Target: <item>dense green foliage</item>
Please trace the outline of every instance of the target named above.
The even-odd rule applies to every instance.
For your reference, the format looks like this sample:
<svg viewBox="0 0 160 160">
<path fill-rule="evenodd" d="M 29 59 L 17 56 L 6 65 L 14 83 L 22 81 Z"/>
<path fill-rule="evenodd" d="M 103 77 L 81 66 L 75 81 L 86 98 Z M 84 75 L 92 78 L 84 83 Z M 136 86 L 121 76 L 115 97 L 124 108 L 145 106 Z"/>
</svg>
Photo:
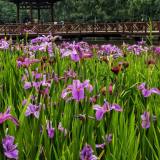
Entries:
<svg viewBox="0 0 160 160">
<path fill-rule="evenodd" d="M 160 16 L 160 1 L 158 0 L 104 0 L 61 0 L 63 1 L 57 3 L 55 6 L 55 20 L 58 21 L 73 21 L 84 22 L 89 21 L 93 22 L 98 21 L 134 21 L 140 21 L 138 20 L 148 21 L 149 17 L 154 20 L 158 20 Z M 0 0 L 0 21 L 1 23 L 10 22 L 15 22 L 16 18 L 16 9 L 15 5 L 12 4 L 7 2 L 7 0 Z M 42 12 L 42 16 L 41 21 L 49 21 L 50 17 L 48 15 L 48 11 L 44 10 Z M 21 11 L 21 19 L 22 23 L 25 18 L 25 17 L 29 17 L 29 14 L 25 11 Z M 36 19 L 37 15 L 35 10 L 34 16 Z"/>
<path fill-rule="evenodd" d="M 56 46 L 54 49 L 55 56 L 54 54 L 55 61 L 50 62 L 50 59 L 47 53 L 40 52 L 36 53 L 36 57 L 42 60 L 42 56 L 47 56 L 48 58 L 42 63 L 30 65 L 28 68 L 18 68 L 16 64 L 16 60 L 18 56 L 23 55 L 23 51 L 15 51 L 11 50 L 5 51 L 0 51 L 0 65 L 1 71 L 0 82 L 1 86 L 0 99 L 1 105 L 0 112 L 4 112 L 9 105 L 11 108 L 11 112 L 19 121 L 20 125 L 16 128 L 12 122 L 8 121 L 1 125 L 0 126 L 0 144 L 2 139 L 7 134 L 15 136 L 15 140 L 18 145 L 20 160 L 34 160 L 42 159 L 47 160 L 51 159 L 58 160 L 78 160 L 81 148 L 87 143 L 93 147 L 95 153 L 100 159 L 117 160 L 139 160 L 143 159 L 154 160 L 158 160 L 160 156 L 160 125 L 159 121 L 160 115 L 160 107 L 159 109 L 160 100 L 159 95 L 152 95 L 147 98 L 143 97 L 137 87 L 141 82 L 147 82 L 147 85 L 153 87 L 159 87 L 160 66 L 159 57 L 150 52 L 144 53 L 138 56 L 132 53 L 126 53 L 125 57 L 120 57 L 114 61 L 111 57 L 108 62 L 102 61 L 98 58 L 96 49 L 93 50 L 94 56 L 90 59 L 85 59 L 78 62 L 71 61 L 69 58 L 60 58 L 59 50 Z M 89 79 L 94 88 L 93 93 L 87 93 L 85 99 L 79 102 L 73 101 L 67 102 L 60 97 L 63 89 L 68 85 L 72 83 L 72 79 L 64 80 L 62 79 L 58 82 L 52 80 L 49 96 L 45 97 L 41 96 L 35 89 L 24 90 L 23 86 L 22 77 L 27 70 L 30 74 L 37 69 L 39 73 L 51 75 L 53 72 L 61 77 L 67 69 L 74 69 L 78 76 L 76 77 L 82 81 Z M 89 116 L 95 117 L 95 112 L 92 107 L 94 105 L 88 101 L 91 95 L 97 95 L 100 94 L 96 104 L 103 104 L 103 100 L 106 99 L 111 103 L 119 103 L 123 108 L 123 112 L 119 113 L 114 111 L 106 113 L 104 117 L 101 121 L 97 121 L 94 119 L 90 119 Z M 29 117 L 25 117 L 25 113 L 27 106 L 30 102 L 31 95 L 35 95 L 38 97 L 35 101 L 36 104 L 44 104 L 45 108 L 42 108 L 39 119 L 31 116 Z M 149 129 L 142 128 L 141 123 L 141 115 L 145 110 L 151 113 L 151 125 Z M 129 63 L 129 66 L 117 75 L 114 75 L 110 68 L 120 62 L 125 61 Z M 109 133 L 113 133 L 113 139 L 110 145 L 108 143 L 104 149 L 96 149 L 95 144 L 104 142 L 102 137 Z M 55 135 L 52 140 L 47 136 L 46 127 L 46 120 L 52 120 L 53 127 L 55 127 Z M 117 80 L 114 85 L 113 94 L 110 95 L 107 90 L 106 94 L 101 94 L 101 87 L 108 87 L 113 77 Z M 66 136 L 57 129 L 59 121 L 66 128 L 68 132 Z M 148 66 L 146 63 L 147 59 L 157 59 L 156 65 Z M 80 119 L 74 117 L 80 114 L 85 114 L 87 118 L 85 119 Z M 26 105 L 22 107 L 22 102 L 25 98 L 28 101 Z M 2 148 L 0 154 L 1 160 L 4 157 Z M 33 80 L 31 74 L 26 80 Z M 157 116 L 157 121 L 153 119 L 153 115 Z"/>
</svg>

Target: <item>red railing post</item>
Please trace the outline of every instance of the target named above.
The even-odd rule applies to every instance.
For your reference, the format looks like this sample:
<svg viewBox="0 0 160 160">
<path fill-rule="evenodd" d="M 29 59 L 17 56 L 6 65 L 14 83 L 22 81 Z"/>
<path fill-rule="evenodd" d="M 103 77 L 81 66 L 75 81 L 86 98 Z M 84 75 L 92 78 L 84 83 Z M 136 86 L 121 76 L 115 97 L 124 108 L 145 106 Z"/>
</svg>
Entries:
<svg viewBox="0 0 160 160">
<path fill-rule="evenodd" d="M 4 25 L 4 33 L 6 36 L 6 25 Z"/>
<path fill-rule="evenodd" d="M 116 31 L 119 32 L 119 27 L 118 29 L 119 25 L 117 21 L 116 24 Z"/>
<path fill-rule="evenodd" d="M 109 24 L 105 23 L 105 28 L 106 34 L 108 31 L 108 25 Z"/>
<path fill-rule="evenodd" d="M 122 31 L 124 34 L 125 30 L 125 25 L 126 24 L 122 23 Z"/>
<path fill-rule="evenodd" d="M 160 22 L 157 22 L 158 30 L 160 33 Z"/>
<path fill-rule="evenodd" d="M 145 22 L 145 33 L 147 33 L 147 30 L 148 24 L 149 23 Z"/>
<path fill-rule="evenodd" d="M 82 23 L 81 25 L 81 23 L 79 24 L 80 30 L 80 35 L 81 33 Z"/>
</svg>

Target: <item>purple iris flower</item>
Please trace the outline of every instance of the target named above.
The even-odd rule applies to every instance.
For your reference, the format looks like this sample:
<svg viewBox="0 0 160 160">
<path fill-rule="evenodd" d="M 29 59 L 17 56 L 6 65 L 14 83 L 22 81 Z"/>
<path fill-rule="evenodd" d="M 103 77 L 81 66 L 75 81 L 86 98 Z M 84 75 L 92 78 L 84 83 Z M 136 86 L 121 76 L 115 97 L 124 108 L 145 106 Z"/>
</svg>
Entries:
<svg viewBox="0 0 160 160">
<path fill-rule="evenodd" d="M 25 114 L 27 117 L 31 115 L 33 115 L 37 118 L 39 118 L 40 111 L 41 107 L 36 105 L 30 104 L 29 104 L 25 113 Z"/>
<path fill-rule="evenodd" d="M 109 104 L 106 100 L 103 105 L 104 106 L 97 105 L 97 104 L 93 106 L 93 109 L 96 110 L 96 118 L 97 120 L 101 120 L 106 112 L 110 112 L 108 111 L 114 110 L 118 112 L 122 112 L 124 110 L 117 104 Z"/>
<path fill-rule="evenodd" d="M 22 106 L 25 106 L 27 103 L 27 99 L 24 99 L 22 102 Z"/>
<path fill-rule="evenodd" d="M 138 87 L 139 90 L 143 90 L 144 89 L 146 84 L 145 83 L 141 83 Z"/>
<path fill-rule="evenodd" d="M 105 139 L 108 144 L 112 142 L 112 137 L 113 137 L 111 133 L 107 135 L 106 135 Z"/>
<path fill-rule="evenodd" d="M 152 94 L 153 93 L 160 95 L 160 90 L 157 88 L 152 88 L 150 89 Z"/>
<path fill-rule="evenodd" d="M 47 35 L 49 36 L 42 35 L 44 36 L 37 37 L 31 40 L 31 43 L 34 44 L 39 43 L 37 44 L 44 42 L 49 42 L 52 37 L 53 36 Z"/>
<path fill-rule="evenodd" d="M 23 57 L 19 57 L 17 60 L 17 66 L 19 67 L 23 67 L 21 66 L 25 67 L 29 67 L 29 65 L 40 62 L 40 60 L 38 59 L 34 59 Z"/>
<path fill-rule="evenodd" d="M 14 144 L 14 137 L 12 136 L 8 136 L 10 135 L 6 136 L 3 140 L 2 138 L 2 143 L 4 151 L 4 154 L 7 158 L 12 159 L 16 159 L 17 160 L 18 158 L 18 154 L 17 145 Z"/>
<path fill-rule="evenodd" d="M 80 159 L 83 160 L 97 160 L 97 158 L 94 154 L 93 156 L 93 150 L 91 146 L 87 144 L 83 147 L 83 148 L 81 152 L 80 153 Z"/>
<path fill-rule="evenodd" d="M 10 114 L 10 108 L 8 108 L 6 112 L 2 113 L 0 113 L 0 124 L 4 123 L 6 120 L 11 120 L 17 127 L 19 124 L 19 123 L 17 119 Z"/>
<path fill-rule="evenodd" d="M 103 148 L 107 145 L 104 143 L 100 144 L 96 144 L 96 148 L 98 148 L 105 149 Z"/>
<path fill-rule="evenodd" d="M 46 52 L 48 47 L 50 44 L 49 42 L 42 42 L 39 46 L 39 51 L 44 52 Z"/>
<path fill-rule="evenodd" d="M 158 55 L 160 55 L 160 47 L 155 47 L 154 50 L 154 52 Z"/>
<path fill-rule="evenodd" d="M 50 42 L 47 48 L 48 53 L 50 57 L 50 58 L 54 56 L 53 49 L 53 44 L 51 43 Z"/>
<path fill-rule="evenodd" d="M 80 61 L 80 56 L 76 49 L 74 47 L 71 49 L 72 48 L 61 49 L 62 58 L 63 57 L 70 56 L 72 60 L 76 62 Z"/>
<path fill-rule="evenodd" d="M 29 45 L 28 48 L 29 46 L 29 51 L 34 52 L 38 51 L 39 49 L 39 45 Z"/>
<path fill-rule="evenodd" d="M 64 133 L 65 137 L 67 134 L 67 129 L 66 129 L 63 127 L 61 122 L 59 122 L 58 126 L 58 130 Z"/>
<path fill-rule="evenodd" d="M 148 89 L 146 87 L 146 83 L 143 83 L 139 85 L 138 88 L 142 93 L 142 94 L 144 97 L 148 97 L 152 94 L 154 94 L 152 93 L 156 94 L 160 95 L 160 90 L 158 88 L 154 88 Z"/>
<path fill-rule="evenodd" d="M 109 112 L 111 110 L 110 105 L 108 102 L 106 102 L 102 105 L 104 106 L 97 105 L 97 104 L 93 106 L 93 109 L 96 110 L 96 118 L 97 120 L 101 120 L 106 112 Z"/>
<path fill-rule="evenodd" d="M 32 87 L 32 83 L 30 82 L 25 82 L 24 87 L 25 90 L 30 89 Z"/>
<path fill-rule="evenodd" d="M 139 55 L 148 51 L 148 48 L 142 45 L 138 45 L 134 44 L 136 45 L 130 45 L 127 47 L 127 51 L 128 51 L 135 54 L 135 55 Z"/>
<path fill-rule="evenodd" d="M 32 82 L 33 86 L 34 87 L 36 88 L 34 89 L 39 89 L 42 83 L 43 82 Z"/>
<path fill-rule="evenodd" d="M 142 46 L 146 44 L 146 41 L 142 40 L 137 42 L 139 46 L 140 45 Z"/>
<path fill-rule="evenodd" d="M 76 49 L 73 49 L 72 53 L 71 54 L 71 59 L 76 62 L 80 61 L 80 57 L 78 51 L 77 53 Z"/>
<path fill-rule="evenodd" d="M 70 69 L 71 70 L 65 71 L 64 76 L 66 79 L 69 78 L 73 78 L 77 77 L 77 75 L 74 71 Z"/>
<path fill-rule="evenodd" d="M 32 75 L 36 78 L 34 79 L 39 79 L 43 76 L 42 75 L 41 73 L 32 72 Z"/>
<path fill-rule="evenodd" d="M 1 50 L 5 50 L 9 48 L 9 44 L 6 40 L 2 39 L 0 41 L 0 50 L 3 49 Z"/>
<path fill-rule="evenodd" d="M 114 110 L 118 112 L 122 112 L 124 110 L 119 106 L 121 105 L 116 104 L 112 104 L 111 106 L 111 110 Z"/>
<path fill-rule="evenodd" d="M 60 52 L 61 52 L 62 57 L 65 57 L 70 56 L 71 60 L 75 61 L 76 62 L 80 61 L 82 59 L 87 58 L 91 58 L 93 55 L 91 51 L 90 47 L 87 43 L 83 42 L 77 42 L 79 43 L 72 42 L 74 43 L 63 43 L 61 46 Z"/>
<path fill-rule="evenodd" d="M 98 148 L 105 149 L 103 148 L 107 145 L 105 144 L 108 144 L 112 142 L 112 134 L 111 133 L 107 135 L 106 135 L 104 139 L 104 143 L 100 144 L 96 144 L 96 148 Z"/>
<path fill-rule="evenodd" d="M 31 88 L 32 87 L 33 87 L 37 90 L 41 89 L 40 88 L 40 86 L 46 87 L 46 91 L 47 91 L 47 88 L 50 87 L 51 87 L 51 82 L 47 81 L 46 79 L 46 75 L 43 75 L 43 80 L 42 81 L 38 81 L 28 82 L 26 81 L 24 85 L 24 89 L 26 89 L 26 90 Z"/>
<path fill-rule="evenodd" d="M 150 128 L 150 113 L 149 112 L 145 112 L 141 115 L 142 123 L 142 128 L 147 128 L 145 129 Z"/>
<path fill-rule="evenodd" d="M 105 45 L 101 45 L 100 47 L 99 54 L 103 56 L 111 56 L 112 55 L 114 59 L 115 59 L 122 56 L 123 54 L 121 50 L 116 46 L 114 45 L 109 44 Z"/>
<path fill-rule="evenodd" d="M 64 99 L 69 100 L 67 99 L 72 99 L 72 97 L 70 98 L 68 98 L 68 95 L 72 93 L 72 85 L 68 85 L 67 88 L 62 91 L 61 97 Z"/>
<path fill-rule="evenodd" d="M 72 89 L 72 93 L 73 99 L 78 100 L 76 101 L 81 101 L 79 100 L 84 99 L 84 88 L 82 83 L 78 80 L 73 80 Z"/>
<path fill-rule="evenodd" d="M 61 50 L 60 48 L 62 58 L 65 57 L 66 57 L 72 54 L 72 50 L 64 48 L 62 48 Z"/>
<path fill-rule="evenodd" d="M 83 83 L 83 87 L 85 88 L 90 92 L 94 91 L 93 90 L 93 86 L 91 85 L 89 80 L 85 80 Z"/>
<path fill-rule="evenodd" d="M 77 101 L 79 101 L 85 98 L 84 91 L 85 87 L 90 93 L 93 89 L 93 88 L 91 84 L 90 85 L 89 80 L 85 80 L 82 84 L 79 80 L 73 80 L 73 81 L 72 85 L 68 85 L 68 87 L 62 91 L 61 97 L 64 99 L 68 98 L 67 99 L 67 100 L 74 99 Z M 72 94 L 72 96 L 70 98 L 66 97 L 70 94 Z"/>
<path fill-rule="evenodd" d="M 43 75 L 43 80 L 41 82 L 42 86 L 49 87 L 51 87 L 51 82 L 48 82 L 46 76 L 47 75 Z"/>
<path fill-rule="evenodd" d="M 47 130 L 49 138 L 53 138 L 55 133 L 55 129 L 52 127 L 52 123 L 53 122 L 49 121 L 47 123 Z"/>
</svg>

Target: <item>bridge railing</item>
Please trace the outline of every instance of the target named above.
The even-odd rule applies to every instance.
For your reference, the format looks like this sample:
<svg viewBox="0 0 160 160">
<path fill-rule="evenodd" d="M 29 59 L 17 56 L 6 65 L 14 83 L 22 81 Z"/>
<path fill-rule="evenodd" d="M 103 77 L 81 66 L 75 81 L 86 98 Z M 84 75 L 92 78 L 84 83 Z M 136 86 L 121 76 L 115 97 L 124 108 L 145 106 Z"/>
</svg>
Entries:
<svg viewBox="0 0 160 160">
<path fill-rule="evenodd" d="M 133 33 L 137 34 L 140 33 L 144 34 L 149 33 L 152 28 L 152 32 L 155 32 L 160 33 L 160 23 L 159 21 L 157 22 L 152 22 L 152 23 L 151 27 L 150 24 L 146 22 L 132 22 L 108 23 L 77 23 L 57 24 L 27 24 L 29 25 L 23 24 L 12 24 L 0 25 L 0 34 L 24 34 L 27 32 L 30 34 L 46 34 L 50 33 L 55 34 L 68 34 L 72 33 L 73 34 L 92 33 L 117 33 L 125 34 L 126 33 Z"/>
</svg>

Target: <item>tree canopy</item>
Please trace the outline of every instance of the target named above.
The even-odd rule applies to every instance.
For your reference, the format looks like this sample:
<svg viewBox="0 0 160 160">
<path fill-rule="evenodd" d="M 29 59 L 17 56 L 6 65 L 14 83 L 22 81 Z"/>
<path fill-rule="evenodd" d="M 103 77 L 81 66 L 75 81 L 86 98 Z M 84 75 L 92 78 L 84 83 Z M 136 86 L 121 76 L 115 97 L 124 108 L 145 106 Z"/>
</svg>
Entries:
<svg viewBox="0 0 160 160">
<path fill-rule="evenodd" d="M 54 11 L 55 17 L 55 21 L 79 22 L 106 22 L 127 21 L 148 21 L 150 17 L 153 20 L 159 20 L 160 14 L 160 1 L 158 0 L 105 0 L 63 0 L 55 4 Z M 16 20 L 16 6 L 12 3 L 6 1 L 8 0 L 0 0 L 0 6 L 1 10 L 0 15 L 0 22 L 3 23 L 8 23 L 15 22 Z M 48 11 L 46 10 L 42 10 L 41 15 L 42 22 L 43 21 L 49 21 Z M 21 21 L 22 23 L 25 18 L 25 17 L 29 16 L 28 11 L 21 11 Z M 34 16 L 36 19 L 36 11 L 34 11 Z"/>
</svg>

